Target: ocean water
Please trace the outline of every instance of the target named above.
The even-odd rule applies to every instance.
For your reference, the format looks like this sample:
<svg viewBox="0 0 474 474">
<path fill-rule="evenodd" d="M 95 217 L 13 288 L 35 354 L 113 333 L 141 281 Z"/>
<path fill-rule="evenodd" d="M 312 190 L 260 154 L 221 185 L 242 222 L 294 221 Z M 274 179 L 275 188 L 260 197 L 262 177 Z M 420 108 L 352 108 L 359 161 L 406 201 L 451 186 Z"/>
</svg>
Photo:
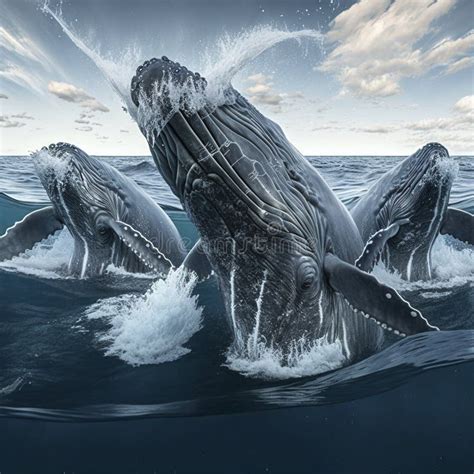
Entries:
<svg viewBox="0 0 474 474">
<path fill-rule="evenodd" d="M 98 279 L 80 280 L 69 277 L 63 270 L 72 249 L 72 238 L 63 230 L 20 257 L 0 264 L 0 472 L 375 472 L 473 472 L 474 374 L 474 249 L 445 236 L 437 239 L 433 251 L 434 280 L 408 283 L 378 265 L 376 275 L 398 290 L 443 331 L 399 339 L 388 336 L 382 351 L 352 366 L 341 368 L 338 347 L 323 346 L 299 355 L 292 367 L 286 367 L 270 355 L 256 361 L 234 360 L 228 352 L 231 336 L 224 317 L 223 305 L 213 279 L 199 284 L 174 271 L 166 280 L 156 281 L 149 275 L 132 275 L 113 267 Z M 34 172 L 30 158 L 2 156 L 0 160 L 0 232 L 48 200 Z M 399 161 L 401 157 L 307 157 L 347 206 L 351 207 L 375 180 Z M 157 171 L 150 157 L 102 157 L 141 185 L 164 208 L 191 245 L 198 235 Z M 456 157 L 460 169 L 451 194 L 451 205 L 474 213 L 474 157 Z"/>
</svg>

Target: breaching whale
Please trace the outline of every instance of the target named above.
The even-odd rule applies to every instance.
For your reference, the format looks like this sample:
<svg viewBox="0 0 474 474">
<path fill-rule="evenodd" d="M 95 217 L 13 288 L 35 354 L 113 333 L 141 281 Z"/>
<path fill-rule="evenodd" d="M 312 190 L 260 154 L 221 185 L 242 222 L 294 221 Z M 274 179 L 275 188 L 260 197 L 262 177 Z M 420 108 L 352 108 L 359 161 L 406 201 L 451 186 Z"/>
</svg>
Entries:
<svg viewBox="0 0 474 474">
<path fill-rule="evenodd" d="M 185 253 L 183 242 L 174 224 L 164 211 L 142 190 L 130 179 L 111 166 L 88 155 L 74 145 L 59 143 L 45 147 L 32 155 L 36 171 L 53 205 L 32 212 L 7 230 L 0 238 L 0 261 L 9 259 L 31 248 L 38 242 L 66 226 L 74 240 L 74 250 L 68 266 L 69 272 L 82 278 L 101 275 L 110 263 L 132 272 L 154 271 L 163 274 L 182 263 Z"/>
<path fill-rule="evenodd" d="M 347 361 L 355 360 L 377 349 L 382 339 L 382 328 L 403 336 L 436 329 L 392 288 L 383 284 L 371 275 L 356 268 L 354 263 L 363 250 L 363 243 L 352 217 L 319 174 L 288 141 L 280 128 L 260 113 L 230 85 L 217 103 L 207 95 L 208 84 L 204 78 L 165 58 L 147 61 L 139 67 L 131 83 L 131 97 L 136 106 L 139 125 L 147 140 L 156 165 L 201 234 L 201 245 L 194 250 L 204 251 L 217 277 L 234 337 L 233 347 L 244 351 L 262 343 L 289 356 L 294 347 L 321 338 L 341 341 Z"/>
<path fill-rule="evenodd" d="M 447 234 L 474 246 L 474 216 L 464 211 L 448 207 L 451 186 L 456 173 L 456 165 L 446 149 L 438 143 L 430 143 L 420 149 L 383 175 L 354 206 L 351 213 L 364 241 L 367 242 L 363 257 L 356 265 L 369 272 L 379 256 L 390 269 L 400 272 L 402 277 L 408 280 L 425 280 L 432 277 L 431 250 L 435 240 L 439 234 Z"/>
</svg>

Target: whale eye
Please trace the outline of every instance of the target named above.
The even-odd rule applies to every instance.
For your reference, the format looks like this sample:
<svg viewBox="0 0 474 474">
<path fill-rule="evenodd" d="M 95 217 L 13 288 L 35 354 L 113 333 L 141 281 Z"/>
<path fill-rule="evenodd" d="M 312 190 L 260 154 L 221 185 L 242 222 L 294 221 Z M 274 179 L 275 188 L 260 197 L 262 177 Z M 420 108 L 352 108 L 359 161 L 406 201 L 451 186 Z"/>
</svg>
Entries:
<svg viewBox="0 0 474 474">
<path fill-rule="evenodd" d="M 301 289 L 306 290 L 310 289 L 314 281 L 314 275 L 310 275 L 305 278 L 301 285 Z"/>
<path fill-rule="evenodd" d="M 317 277 L 318 273 L 317 268 L 312 260 L 308 258 L 304 258 L 300 263 L 297 269 L 296 279 L 297 287 L 302 291 L 307 291 L 315 287 L 317 281 Z"/>
</svg>

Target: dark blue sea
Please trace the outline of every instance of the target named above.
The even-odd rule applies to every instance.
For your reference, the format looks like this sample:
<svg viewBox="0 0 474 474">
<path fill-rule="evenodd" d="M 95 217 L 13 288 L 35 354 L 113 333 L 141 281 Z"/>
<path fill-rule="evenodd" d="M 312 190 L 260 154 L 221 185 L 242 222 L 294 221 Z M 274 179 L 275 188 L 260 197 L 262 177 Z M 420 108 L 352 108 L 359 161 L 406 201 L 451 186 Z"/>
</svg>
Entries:
<svg viewBox="0 0 474 474">
<path fill-rule="evenodd" d="M 396 288 L 442 330 L 402 339 L 389 338 L 380 352 L 354 365 L 340 368 L 335 350 L 325 348 L 319 353 L 303 354 L 293 367 L 282 367 L 271 355 L 258 361 L 235 360 L 227 350 L 232 339 L 224 317 L 223 305 L 213 279 L 200 284 L 180 280 L 178 273 L 158 282 L 148 275 L 132 275 L 112 266 L 100 279 L 74 280 L 63 271 L 72 250 L 72 240 L 65 229 L 16 259 L 0 264 L 0 473 L 450 473 L 472 473 L 474 469 L 474 249 L 448 237 L 439 237 L 433 249 L 433 281 L 407 283 L 379 265 L 374 271 L 379 278 Z M 48 202 L 29 157 L 0 157 L 0 233 L 28 213 Z M 350 208 L 381 174 L 395 165 L 401 157 L 308 157 L 345 204 Z M 156 170 L 150 157 L 102 157 L 141 185 L 167 211 L 190 246 L 198 234 Z M 474 157 L 458 157 L 459 172 L 451 194 L 451 205 L 474 213 Z"/>
</svg>

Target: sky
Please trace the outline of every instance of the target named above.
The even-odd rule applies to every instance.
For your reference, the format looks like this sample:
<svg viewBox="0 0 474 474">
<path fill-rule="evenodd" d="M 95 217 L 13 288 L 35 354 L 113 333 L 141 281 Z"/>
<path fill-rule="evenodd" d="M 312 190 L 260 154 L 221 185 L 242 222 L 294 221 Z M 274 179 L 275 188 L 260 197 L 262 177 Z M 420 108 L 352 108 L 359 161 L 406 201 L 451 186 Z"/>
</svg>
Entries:
<svg viewBox="0 0 474 474">
<path fill-rule="evenodd" d="M 198 72 L 219 56 L 219 45 L 226 36 L 231 44 L 240 35 L 263 26 L 288 30 L 315 29 L 323 34 L 324 42 L 290 40 L 275 46 L 244 67 L 233 79 L 233 85 L 263 113 L 281 125 L 289 140 L 305 155 L 409 155 L 428 142 L 437 141 L 445 145 L 452 155 L 474 155 L 474 3 L 470 0 L 364 0 L 356 1 L 242 0 L 65 0 L 60 4 L 51 0 L 48 5 L 54 10 L 60 7 L 63 19 L 90 48 L 124 66 L 123 71 L 126 75 L 147 58 L 165 55 Z M 63 141 L 73 143 L 93 155 L 148 155 L 148 147 L 136 124 L 122 109 L 122 104 L 93 62 L 76 47 L 53 19 L 42 11 L 43 1 L 23 0 L 0 0 L 0 154 L 15 155 L 26 154 L 52 142 Z"/>
</svg>

